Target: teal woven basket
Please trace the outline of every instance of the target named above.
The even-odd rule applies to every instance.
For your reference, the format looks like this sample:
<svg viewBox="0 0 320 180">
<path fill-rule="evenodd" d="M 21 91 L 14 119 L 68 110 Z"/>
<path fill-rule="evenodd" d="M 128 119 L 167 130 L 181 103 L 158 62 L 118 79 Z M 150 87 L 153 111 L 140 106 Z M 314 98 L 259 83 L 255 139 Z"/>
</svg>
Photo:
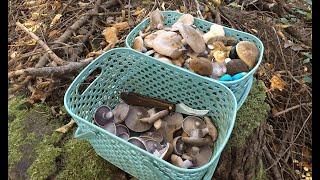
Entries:
<svg viewBox="0 0 320 180">
<path fill-rule="evenodd" d="M 184 69 L 177 69 L 172 65 L 157 61 L 153 61 L 148 57 L 143 54 L 127 48 L 116 48 L 101 55 L 85 68 L 76 78 L 70 86 L 67 91 L 64 98 L 64 103 L 67 111 L 77 123 L 78 127 L 74 137 L 88 140 L 93 147 L 96 153 L 117 167 L 139 179 L 172 179 L 187 180 L 211 179 L 219 160 L 220 155 L 226 144 L 230 136 L 235 122 L 237 103 L 234 95 L 227 87 L 216 81 L 203 78 Z M 207 116 L 211 117 L 217 127 L 219 134 L 218 138 L 215 144 L 212 157 L 209 163 L 201 167 L 194 169 L 185 169 L 177 167 L 139 148 L 116 136 L 97 126 L 92 122 L 94 110 L 101 105 L 107 105 L 113 108 L 120 101 L 119 96 L 120 92 L 127 92 L 129 91 L 136 92 L 147 96 L 164 99 L 175 103 L 182 102 L 193 108 L 210 110 Z M 79 91 L 79 87 L 90 74 L 98 68 L 101 69 L 101 73 L 96 78 L 81 94 Z"/>
<path fill-rule="evenodd" d="M 247 74 L 242 78 L 238 80 L 232 81 L 220 81 L 225 85 L 233 92 L 237 100 L 238 106 L 238 110 L 246 99 L 251 89 L 253 79 L 253 75 L 258 68 L 262 60 L 264 49 L 263 43 L 255 36 L 245 32 L 240 31 L 230 28 L 224 26 L 224 31 L 225 29 L 226 36 L 232 36 L 239 40 L 245 40 L 250 41 L 255 43 L 258 48 L 260 53 L 258 61 L 254 68 Z M 149 22 L 149 18 L 147 18 L 134 28 L 128 35 L 126 39 L 126 46 L 131 48 L 133 43 L 134 38 L 139 35 L 139 31 L 144 30 L 148 26 Z M 165 17 L 165 26 L 170 26 L 177 21 L 179 17 L 184 14 L 174 11 L 161 11 Z M 202 31 L 207 32 L 210 28 L 210 26 L 215 23 L 209 22 L 195 17 L 194 25 Z M 176 69 L 181 69 L 181 67 L 175 66 Z M 155 60 L 153 57 L 151 59 Z"/>
</svg>

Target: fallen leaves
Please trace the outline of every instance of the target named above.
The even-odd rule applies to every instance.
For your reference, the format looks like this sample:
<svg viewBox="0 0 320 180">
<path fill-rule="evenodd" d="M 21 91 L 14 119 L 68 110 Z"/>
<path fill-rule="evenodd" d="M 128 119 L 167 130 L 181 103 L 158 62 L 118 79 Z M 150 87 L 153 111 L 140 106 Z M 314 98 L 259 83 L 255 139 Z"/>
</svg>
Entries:
<svg viewBox="0 0 320 180">
<path fill-rule="evenodd" d="M 39 23 L 35 21 L 30 20 L 32 21 L 28 21 L 22 24 L 28 29 L 28 30 L 32 32 L 36 32 L 40 27 L 42 23 Z"/>
<path fill-rule="evenodd" d="M 277 89 L 281 91 L 285 88 L 286 84 L 282 78 L 281 78 L 280 74 L 275 74 L 277 75 L 273 75 L 270 81 L 271 84 L 270 87 L 272 90 Z"/>
<path fill-rule="evenodd" d="M 127 23 L 129 22 L 118 22 L 120 23 L 113 24 L 112 27 L 115 27 L 118 31 L 122 31 L 130 28 L 129 24 Z"/>
<path fill-rule="evenodd" d="M 56 14 L 54 18 L 52 20 L 50 24 L 50 28 L 51 27 L 54 25 L 59 21 L 62 16 L 62 14 Z"/>
<path fill-rule="evenodd" d="M 102 34 L 104 37 L 107 43 L 111 44 L 113 46 L 117 43 L 119 39 L 118 38 L 117 36 L 118 32 L 117 28 L 113 27 L 107 27 L 107 28 L 103 30 Z"/>
<path fill-rule="evenodd" d="M 56 132 L 65 133 L 69 131 L 73 126 L 75 123 L 75 122 L 72 118 L 69 123 L 55 130 Z"/>
</svg>

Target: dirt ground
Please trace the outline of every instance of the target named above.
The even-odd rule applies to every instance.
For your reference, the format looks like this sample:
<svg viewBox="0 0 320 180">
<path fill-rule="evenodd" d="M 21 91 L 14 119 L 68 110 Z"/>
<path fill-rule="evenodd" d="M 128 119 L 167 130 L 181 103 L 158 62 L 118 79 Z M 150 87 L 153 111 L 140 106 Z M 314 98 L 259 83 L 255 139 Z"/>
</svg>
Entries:
<svg viewBox="0 0 320 180">
<path fill-rule="evenodd" d="M 267 95 L 265 101 L 270 107 L 267 117 L 266 124 L 263 129 L 266 142 L 262 152 L 262 163 L 268 179 L 308 179 L 312 174 L 311 170 L 312 166 L 312 100 L 312 34 L 312 2 L 308 0 L 237 0 L 232 2 L 215 0 L 199 1 L 184 0 L 175 2 L 158 0 L 145 0 L 141 1 L 133 0 L 84 0 L 80 1 L 68 0 L 47 1 L 43 0 L 9 0 L 8 50 L 9 99 L 14 99 L 22 95 L 26 102 L 22 103 L 23 108 L 10 114 L 9 121 L 10 127 L 19 131 L 20 126 L 14 123 L 26 108 L 39 106 L 43 104 L 49 108 L 47 112 L 60 120 L 58 122 L 46 121 L 41 122 L 50 126 L 52 130 L 70 122 L 70 118 L 63 110 L 63 97 L 66 90 L 78 73 L 93 59 L 108 49 L 125 46 L 124 41 L 129 32 L 148 15 L 150 11 L 158 8 L 162 10 L 177 10 L 183 13 L 189 13 L 195 16 L 236 29 L 250 33 L 260 38 L 264 45 L 265 49 L 262 63 L 254 77 L 262 81 L 266 87 L 265 91 Z M 24 179 L 27 175 L 30 179 L 53 179 L 54 171 L 60 171 L 58 166 L 46 172 L 39 173 L 36 165 L 28 169 L 31 164 L 22 164 L 18 165 L 13 163 L 21 158 L 39 162 L 34 159 L 51 155 L 47 163 L 62 160 L 61 152 L 69 153 L 65 148 L 79 148 L 78 142 L 69 141 L 67 134 L 72 135 L 72 130 L 64 134 L 54 135 L 50 133 L 46 136 L 48 130 L 44 129 L 41 135 L 12 134 L 13 140 L 21 141 L 26 138 L 40 147 L 46 147 L 51 154 L 43 152 L 36 157 L 26 156 L 34 151 L 25 145 L 26 155 L 14 151 L 11 159 L 12 165 L 20 168 L 23 173 L 12 172 L 12 176 Z M 128 27 L 123 28 L 117 33 L 118 41 L 108 43 L 105 39 L 104 29 L 120 22 L 126 22 Z M 91 166 L 96 178 L 101 178 L 109 172 L 101 172 Z M 67 142 L 52 147 L 47 143 L 46 138 L 50 142 Z M 109 166 L 109 164 L 97 163 L 97 166 Z M 13 143 L 9 148 L 14 150 L 17 145 Z M 93 158 L 97 158 L 85 144 Z M 62 176 L 72 173 L 65 171 Z M 38 127 L 29 127 L 30 131 Z M 72 166 L 74 161 L 70 160 Z M 41 142 L 36 140 L 40 138 Z"/>
</svg>

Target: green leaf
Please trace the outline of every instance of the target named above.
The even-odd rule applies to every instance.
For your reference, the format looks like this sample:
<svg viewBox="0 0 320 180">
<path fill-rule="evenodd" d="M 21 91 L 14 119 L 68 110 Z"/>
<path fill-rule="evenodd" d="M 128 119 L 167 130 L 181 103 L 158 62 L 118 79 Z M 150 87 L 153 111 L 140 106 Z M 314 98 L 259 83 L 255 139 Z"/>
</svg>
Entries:
<svg viewBox="0 0 320 180">
<path fill-rule="evenodd" d="M 312 19 L 312 12 L 308 12 L 306 16 L 306 19 L 307 21 L 311 21 Z"/>
<path fill-rule="evenodd" d="M 311 84 L 312 82 L 312 78 L 309 76 L 304 76 L 303 79 L 304 82 L 309 83 Z"/>
<path fill-rule="evenodd" d="M 236 8 L 240 8 L 242 7 L 238 4 L 236 3 L 238 2 L 233 2 L 227 5 L 228 6 Z"/>
<path fill-rule="evenodd" d="M 306 16 L 307 14 L 308 13 L 304 11 L 299 9 L 296 9 L 295 11 L 300 14 Z"/>
<path fill-rule="evenodd" d="M 310 58 L 307 58 L 303 60 L 303 64 L 306 64 L 310 62 Z"/>
<path fill-rule="evenodd" d="M 303 52 L 302 54 L 308 58 L 312 59 L 312 54 L 309 52 Z"/>
<path fill-rule="evenodd" d="M 288 19 L 284 18 L 280 18 L 280 22 L 284 24 L 288 24 L 289 23 Z"/>
</svg>

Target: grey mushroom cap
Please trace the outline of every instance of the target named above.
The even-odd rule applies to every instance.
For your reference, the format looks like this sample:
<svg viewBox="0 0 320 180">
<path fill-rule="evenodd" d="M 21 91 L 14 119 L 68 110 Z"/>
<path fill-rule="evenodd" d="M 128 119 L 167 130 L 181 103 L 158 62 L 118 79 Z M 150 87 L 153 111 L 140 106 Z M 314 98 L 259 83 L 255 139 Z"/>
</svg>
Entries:
<svg viewBox="0 0 320 180">
<path fill-rule="evenodd" d="M 130 135 L 126 133 L 122 133 L 118 135 L 117 136 L 125 140 L 128 140 L 130 137 Z"/>
<path fill-rule="evenodd" d="M 116 134 L 116 127 L 114 123 L 112 122 L 105 124 L 102 128 L 113 134 Z"/>
<path fill-rule="evenodd" d="M 112 112 L 110 108 L 107 106 L 103 105 L 99 107 L 98 107 L 96 111 L 95 110 L 94 119 L 95 123 L 101 127 L 102 127 L 109 123 L 113 122 L 114 117 Z"/>
<path fill-rule="evenodd" d="M 146 150 L 146 145 L 143 139 L 142 139 L 138 137 L 131 137 L 128 139 L 128 143 L 129 142 L 138 147 L 144 150 Z"/>
<path fill-rule="evenodd" d="M 202 129 L 206 128 L 206 124 L 205 123 L 201 118 L 194 116 L 189 116 L 187 117 L 183 120 L 183 122 L 182 127 L 185 133 L 186 132 L 190 137 L 190 133 L 192 129 Z"/>
<path fill-rule="evenodd" d="M 257 59 L 259 55 L 259 50 L 256 45 L 252 42 L 248 41 L 240 41 L 236 46 L 236 50 L 237 54 L 241 60 L 245 62 L 247 64 L 250 69 L 254 67 L 256 63 Z"/>
<path fill-rule="evenodd" d="M 185 40 L 187 44 L 191 47 L 193 51 L 197 53 L 201 53 L 205 51 L 206 49 L 206 45 L 204 40 L 200 32 L 195 29 L 191 26 L 180 23 L 177 27 L 178 28 L 180 33 Z"/>
<path fill-rule="evenodd" d="M 157 150 L 160 151 L 162 149 L 161 144 L 156 141 L 152 139 L 147 139 L 149 140 L 145 140 L 146 148 L 147 151 L 151 153 L 154 153 L 156 149 Z"/>
<path fill-rule="evenodd" d="M 152 126 L 152 124 L 142 122 L 138 119 L 145 117 L 147 117 L 149 116 L 146 108 L 142 107 L 135 106 L 131 106 L 127 117 L 126 116 L 125 122 L 126 126 L 131 130 L 135 132 L 143 132 L 149 130 Z"/>
<path fill-rule="evenodd" d="M 173 147 L 174 153 L 178 155 L 182 155 L 186 149 L 186 146 L 182 140 L 181 136 L 178 136 L 174 138 L 173 141 Z"/>
<path fill-rule="evenodd" d="M 139 136 L 142 138 L 147 138 L 152 139 L 158 142 L 159 143 L 161 143 L 163 140 L 163 135 L 158 131 L 150 131 L 146 132 Z"/>
<path fill-rule="evenodd" d="M 182 47 L 183 46 L 181 42 L 182 38 L 178 33 L 173 32 L 169 31 L 166 31 L 159 34 L 155 38 L 152 42 L 152 48 L 158 53 L 162 55 L 170 57 L 175 59 L 181 56 L 183 52 Z"/>
<path fill-rule="evenodd" d="M 207 145 L 199 147 L 200 149 L 199 153 L 195 156 L 196 165 L 198 167 L 202 166 L 208 163 L 210 160 L 212 156 L 212 148 L 211 150 L 210 146 Z"/>
<path fill-rule="evenodd" d="M 182 127 L 183 119 L 183 117 L 181 113 L 178 113 L 176 112 L 172 114 L 165 117 L 163 120 L 163 122 L 166 122 L 162 124 L 165 126 L 164 129 L 164 133 L 165 139 L 169 142 L 171 142 L 173 139 L 173 133 L 178 130 Z"/>
<path fill-rule="evenodd" d="M 122 102 L 115 106 L 116 107 L 112 110 L 114 117 L 114 122 L 117 124 L 122 123 L 126 118 L 128 114 L 130 107 L 129 105 L 123 102 Z"/>
<path fill-rule="evenodd" d="M 121 134 L 125 133 L 129 135 L 130 135 L 129 129 L 125 126 L 121 124 L 117 124 L 116 127 L 116 134 L 117 136 Z"/>
</svg>

